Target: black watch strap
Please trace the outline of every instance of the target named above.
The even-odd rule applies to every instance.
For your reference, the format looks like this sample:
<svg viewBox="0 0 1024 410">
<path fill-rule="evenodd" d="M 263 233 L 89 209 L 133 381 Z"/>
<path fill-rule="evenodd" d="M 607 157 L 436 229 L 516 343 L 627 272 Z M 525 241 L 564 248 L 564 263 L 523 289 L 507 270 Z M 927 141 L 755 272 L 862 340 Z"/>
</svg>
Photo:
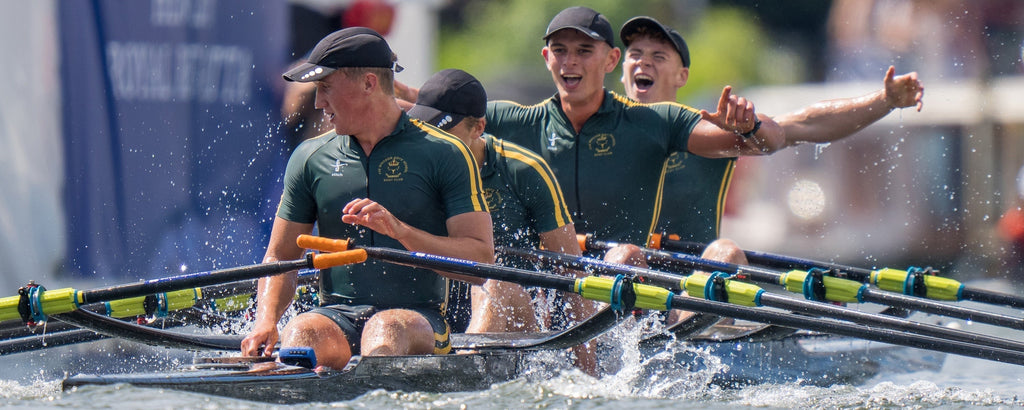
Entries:
<svg viewBox="0 0 1024 410">
<path fill-rule="evenodd" d="M 743 133 L 739 133 L 739 135 L 745 139 L 753 137 L 760 128 L 762 123 L 760 119 L 755 117 L 755 121 L 754 126 L 749 132 Z"/>
</svg>

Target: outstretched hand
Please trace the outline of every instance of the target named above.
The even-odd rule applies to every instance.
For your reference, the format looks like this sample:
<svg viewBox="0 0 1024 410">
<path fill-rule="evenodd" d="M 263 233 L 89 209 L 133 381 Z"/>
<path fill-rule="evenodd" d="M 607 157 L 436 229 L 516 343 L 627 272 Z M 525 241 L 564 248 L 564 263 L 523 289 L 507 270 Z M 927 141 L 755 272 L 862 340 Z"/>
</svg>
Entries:
<svg viewBox="0 0 1024 410">
<path fill-rule="evenodd" d="M 887 71 L 884 80 L 884 89 L 886 102 L 893 108 L 902 108 L 916 105 L 917 111 L 920 112 L 923 107 L 923 98 L 924 88 L 919 80 L 916 72 L 913 72 L 895 77 L 895 66 L 890 66 Z"/>
<path fill-rule="evenodd" d="M 731 94 L 731 86 L 724 87 L 715 113 L 710 113 L 704 109 L 700 111 L 702 119 L 706 120 L 724 130 L 736 133 L 745 133 L 753 130 L 755 122 L 756 116 L 753 103 L 745 98 L 736 96 Z"/>
</svg>

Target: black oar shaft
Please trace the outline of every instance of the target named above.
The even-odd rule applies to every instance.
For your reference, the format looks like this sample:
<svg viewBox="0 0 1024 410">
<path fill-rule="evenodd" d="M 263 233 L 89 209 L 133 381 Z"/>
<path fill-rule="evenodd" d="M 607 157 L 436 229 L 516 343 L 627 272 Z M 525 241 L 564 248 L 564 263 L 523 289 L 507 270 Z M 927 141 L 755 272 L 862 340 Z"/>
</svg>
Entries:
<svg viewBox="0 0 1024 410">
<path fill-rule="evenodd" d="M 1010 350 L 938 338 L 890 329 L 882 329 L 829 319 L 813 318 L 768 310 L 751 308 L 730 304 L 674 295 L 662 289 L 667 299 L 668 305 L 662 305 L 661 310 L 670 307 L 731 317 L 777 325 L 818 331 L 901 345 L 928 349 L 955 354 L 1024 365 L 1024 353 Z M 459 259 L 384 248 L 361 247 L 368 256 L 394 263 L 438 270 L 481 278 L 503 280 L 527 286 L 538 286 L 567 291 L 574 291 L 577 280 L 548 273 L 529 271 L 473 262 Z M 634 289 L 645 285 L 633 285 Z M 655 290 L 649 286 L 645 289 Z"/>
<path fill-rule="evenodd" d="M 358 247 L 365 250 L 368 256 L 390 262 L 409 266 L 440 270 L 456 274 L 493 279 L 516 283 L 526 286 L 537 286 L 567 292 L 574 292 L 575 278 L 565 277 L 514 268 L 483 264 L 465 260 L 440 256 L 417 252 L 402 251 L 394 249 L 370 247 Z"/>
<path fill-rule="evenodd" d="M 937 301 L 864 287 L 861 293 L 862 299 L 867 302 L 880 304 L 909 309 L 954 318 L 973 321 L 1024 330 L 1024 319 L 1006 315 L 942 303 Z M 716 270 L 745 276 L 754 282 L 774 284 L 778 285 L 782 274 L 768 269 L 751 266 L 745 266 L 705 259 L 682 253 L 672 253 L 651 250 L 650 254 L 658 257 L 675 259 L 696 269 Z"/>
<path fill-rule="evenodd" d="M 866 288 L 862 294 L 864 301 L 915 310 L 928 313 L 966 320 L 1024 330 L 1024 319 L 1002 314 L 977 310 L 909 296 Z"/>
<path fill-rule="evenodd" d="M 827 316 L 863 324 L 868 323 L 874 326 L 882 325 L 883 327 L 917 333 L 923 335 L 959 341 L 1020 352 L 1024 352 L 1024 343 L 1012 340 L 1001 338 L 928 324 L 916 322 L 889 316 L 845 309 L 832 305 L 805 301 L 767 293 L 761 293 L 760 300 L 763 305 L 772 307 L 810 314 Z"/>
<path fill-rule="evenodd" d="M 134 303 L 133 298 L 144 298 L 150 295 L 168 293 L 220 283 L 252 279 L 284 273 L 305 268 L 323 269 L 346 264 L 362 262 L 367 257 L 364 251 L 347 251 L 323 254 L 307 254 L 303 260 L 273 262 L 227 269 L 183 275 L 137 283 L 92 290 L 81 291 L 71 288 L 48 290 L 41 286 L 27 286 L 20 289 L 18 296 L 0 298 L 0 321 L 6 321 L 20 319 L 26 322 L 36 322 L 45 321 L 47 316 L 70 312 L 90 303 L 121 301 Z"/>
<path fill-rule="evenodd" d="M 300 260 L 275 262 L 212 271 L 181 275 L 147 281 L 139 283 L 122 285 L 101 289 L 81 291 L 80 296 L 83 304 L 129 298 L 178 290 L 187 288 L 207 286 L 227 282 L 237 281 L 268 276 L 305 268 L 312 268 L 312 258 Z"/>
<path fill-rule="evenodd" d="M 614 263 L 592 258 L 547 251 L 542 251 L 505 247 L 499 247 L 495 250 L 501 254 L 514 255 L 543 262 L 548 261 L 557 262 L 552 265 L 581 270 L 594 274 L 617 275 L 621 274 L 633 277 L 641 277 L 649 280 L 650 284 L 671 289 L 680 289 L 680 279 L 678 275 L 674 275 L 659 271 L 635 266 Z"/>
<path fill-rule="evenodd" d="M 35 335 L 14 339 L 4 340 L 0 340 L 0 356 L 25 352 L 47 348 L 63 346 L 103 339 L 108 337 L 107 336 L 85 329 L 73 329 L 56 333 Z"/>
<path fill-rule="evenodd" d="M 759 265 L 781 269 L 795 269 L 808 270 L 816 268 L 831 269 L 840 272 L 850 279 L 865 283 L 871 281 L 873 270 L 829 262 L 819 261 L 772 253 L 744 250 L 744 254 L 751 263 Z M 960 295 L 961 300 L 968 300 L 982 303 L 1020 308 L 1024 308 L 1024 297 L 964 286 Z M 668 239 L 662 238 L 660 244 L 663 249 L 695 253 L 701 252 L 705 245 L 700 243 Z"/>
<path fill-rule="evenodd" d="M 1024 319 L 1007 315 L 967 308 L 948 304 L 928 299 L 879 290 L 865 287 L 861 293 L 862 301 L 904 308 L 954 318 L 973 321 L 1024 330 Z M 706 259 L 684 253 L 662 251 L 649 249 L 644 249 L 645 255 L 653 260 L 670 262 L 691 268 L 712 271 L 719 271 L 743 276 L 754 282 L 774 284 L 780 284 L 781 273 L 765 268 L 741 265 Z M 610 243 L 604 243 L 605 247 Z"/>
<path fill-rule="evenodd" d="M 1024 365 L 1024 353 L 1003 349 L 981 346 L 975 344 L 941 339 L 896 330 L 884 329 L 833 320 L 795 315 L 758 308 L 752 308 L 682 296 L 674 296 L 671 301 L 673 308 L 714 314 L 780 326 L 803 329 L 888 343 L 1008 363 Z"/>
<path fill-rule="evenodd" d="M 236 335 L 209 335 L 180 333 L 154 327 L 141 326 L 85 311 L 80 310 L 56 316 L 58 319 L 105 335 L 152 345 L 158 345 L 171 348 L 177 348 L 232 351 L 239 350 L 242 336 Z"/>
<path fill-rule="evenodd" d="M 1018 296 L 1005 294 L 972 287 L 965 287 L 962 291 L 961 295 L 964 300 L 969 300 L 983 303 L 1008 306 L 1018 308 L 1024 308 L 1024 299 Z"/>
<path fill-rule="evenodd" d="M 862 312 L 838 307 L 834 305 L 795 299 L 764 292 L 759 297 L 761 305 L 817 315 L 821 315 L 861 323 L 868 323 L 877 326 L 913 332 L 924 335 L 944 338 L 993 347 L 1024 352 L 1024 343 L 1016 341 L 911 321 L 884 315 Z M 509 248 L 501 247 L 497 251 L 510 254 L 577 267 L 614 275 L 620 274 L 650 279 L 652 284 L 665 287 L 678 286 L 684 278 L 680 275 L 648 269 L 616 264 L 594 259 L 545 251 Z M 737 271 L 748 267 L 703 259 L 684 255 L 699 263 L 698 269 L 711 269 Z M 769 283 L 778 283 L 779 274 L 754 267 L 749 268 L 767 279 Z M 862 291 L 874 297 L 877 295 L 890 295 L 884 292 L 871 292 L 869 288 Z M 900 301 L 904 298 L 893 298 Z"/>
<path fill-rule="evenodd" d="M 743 250 L 744 253 L 750 263 L 780 269 L 792 269 L 809 270 L 815 268 L 834 269 L 846 273 L 850 279 L 862 282 L 866 282 L 870 279 L 872 270 L 861 268 L 788 256 L 747 250 Z M 705 245 L 700 243 L 668 239 L 663 238 L 660 243 L 663 250 L 674 250 L 698 254 L 704 249 Z"/>
</svg>

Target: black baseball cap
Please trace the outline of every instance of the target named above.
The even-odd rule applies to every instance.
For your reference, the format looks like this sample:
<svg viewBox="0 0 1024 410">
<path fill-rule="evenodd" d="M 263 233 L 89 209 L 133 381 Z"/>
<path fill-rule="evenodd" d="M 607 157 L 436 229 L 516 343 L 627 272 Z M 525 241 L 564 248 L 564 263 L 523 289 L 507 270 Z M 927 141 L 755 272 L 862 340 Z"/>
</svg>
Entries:
<svg viewBox="0 0 1024 410">
<path fill-rule="evenodd" d="M 575 6 L 563 10 L 556 15 L 550 22 L 543 39 L 548 40 L 551 35 L 560 30 L 568 28 L 575 29 L 596 40 L 600 40 L 606 42 L 609 46 L 614 48 L 614 35 L 609 21 L 603 15 L 592 9 L 580 6 Z"/>
<path fill-rule="evenodd" d="M 483 86 L 475 77 L 459 69 L 446 69 L 435 74 L 425 82 L 420 89 L 416 103 L 408 112 L 410 116 L 421 120 L 447 131 L 466 117 L 474 117 L 478 118 L 486 116 L 487 97 Z"/>
<path fill-rule="evenodd" d="M 375 67 L 390 68 L 399 73 L 403 68 L 396 63 L 396 58 L 383 36 L 371 29 L 363 27 L 352 27 L 336 31 L 323 38 L 308 55 L 307 60 L 283 74 L 284 79 L 288 81 L 309 82 L 320 80 L 342 67 Z"/>
<path fill-rule="evenodd" d="M 626 47 L 628 47 L 630 43 L 628 39 L 642 28 L 647 28 L 647 30 L 661 31 L 673 44 L 680 56 L 684 67 L 690 67 L 690 57 L 687 45 L 681 35 L 675 30 L 662 24 L 653 18 L 645 16 L 639 16 L 631 19 L 624 24 L 620 31 L 620 37 Z"/>
</svg>

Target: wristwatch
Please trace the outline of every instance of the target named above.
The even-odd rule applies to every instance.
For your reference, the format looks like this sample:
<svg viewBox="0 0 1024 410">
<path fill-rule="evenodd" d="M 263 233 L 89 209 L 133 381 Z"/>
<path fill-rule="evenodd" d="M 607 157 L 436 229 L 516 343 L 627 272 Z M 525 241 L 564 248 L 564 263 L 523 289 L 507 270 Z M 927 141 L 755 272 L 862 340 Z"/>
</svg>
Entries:
<svg viewBox="0 0 1024 410">
<path fill-rule="evenodd" d="M 755 117 L 755 121 L 754 126 L 751 130 L 745 133 L 741 133 L 737 132 L 737 134 L 746 139 L 750 138 L 754 136 L 761 126 L 762 123 L 760 119 Z"/>
</svg>

